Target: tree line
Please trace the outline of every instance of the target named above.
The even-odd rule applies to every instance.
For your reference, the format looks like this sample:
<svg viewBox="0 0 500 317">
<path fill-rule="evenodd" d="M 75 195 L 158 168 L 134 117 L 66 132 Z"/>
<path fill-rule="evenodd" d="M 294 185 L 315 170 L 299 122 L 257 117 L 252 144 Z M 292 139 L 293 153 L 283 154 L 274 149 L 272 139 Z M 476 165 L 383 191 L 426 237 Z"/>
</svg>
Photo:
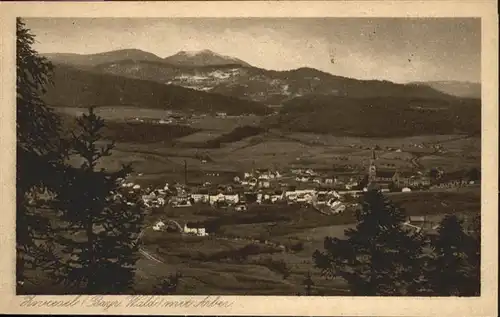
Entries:
<svg viewBox="0 0 500 317">
<path fill-rule="evenodd" d="M 48 86 L 52 84 L 53 65 L 32 48 L 36 39 L 21 19 L 17 19 L 16 38 L 17 59 L 16 78 L 17 90 L 16 109 L 17 115 L 16 128 L 17 132 L 16 201 L 16 273 L 18 293 L 30 292 L 26 285 L 37 283 L 31 281 L 30 271 L 37 270 L 34 277 L 40 277 L 42 270 L 49 281 L 42 286 L 48 291 L 55 293 L 116 294 L 133 293 L 135 266 L 138 256 L 138 247 L 135 241 L 142 228 L 145 210 L 137 194 L 122 190 L 119 181 L 132 171 L 131 166 L 124 166 L 116 171 L 108 171 L 98 167 L 101 159 L 111 155 L 114 143 L 102 145 L 104 121 L 91 109 L 76 120 L 74 128 L 69 134 L 62 130 L 61 119 L 44 103 L 43 96 Z M 41 207 L 36 197 L 42 193 L 50 193 L 50 198 Z M 70 158 L 81 161 L 78 165 L 67 163 Z"/>
</svg>

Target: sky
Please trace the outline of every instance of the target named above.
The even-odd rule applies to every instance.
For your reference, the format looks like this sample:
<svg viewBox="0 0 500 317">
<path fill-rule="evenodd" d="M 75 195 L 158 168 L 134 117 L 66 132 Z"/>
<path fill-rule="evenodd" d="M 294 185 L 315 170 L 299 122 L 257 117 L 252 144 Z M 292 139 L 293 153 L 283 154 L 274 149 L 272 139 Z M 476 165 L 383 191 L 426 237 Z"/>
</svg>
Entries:
<svg viewBox="0 0 500 317">
<path fill-rule="evenodd" d="M 399 82 L 449 80 L 480 82 L 481 56 L 481 21 L 475 18 L 237 18 L 31 18 L 24 21 L 36 36 L 35 49 L 42 53 L 70 53 L 89 54 L 129 48 L 140 49 L 165 58 L 182 50 L 189 51 L 208 49 L 220 54 L 239 58 L 257 67 L 276 70 L 287 70 L 302 67 L 311 67 L 336 75 L 362 79 L 375 79 Z"/>
</svg>

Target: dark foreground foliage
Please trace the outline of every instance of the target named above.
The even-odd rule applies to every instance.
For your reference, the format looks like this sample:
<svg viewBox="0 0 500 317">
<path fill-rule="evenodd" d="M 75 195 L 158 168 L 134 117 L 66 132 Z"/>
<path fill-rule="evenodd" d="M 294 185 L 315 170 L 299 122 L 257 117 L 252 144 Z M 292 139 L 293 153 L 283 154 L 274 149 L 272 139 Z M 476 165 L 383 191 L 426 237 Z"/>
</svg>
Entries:
<svg viewBox="0 0 500 317">
<path fill-rule="evenodd" d="M 347 281 L 352 295 L 363 296 L 430 296 L 478 296 L 480 289 L 480 243 L 475 233 L 479 228 L 476 221 L 476 231 L 466 232 L 460 220 L 455 216 L 444 217 L 436 234 L 428 236 L 406 228 L 403 224 L 406 218 L 403 210 L 395 206 L 378 191 L 369 191 L 364 196 L 362 208 L 357 215 L 357 228 L 345 230 L 346 239 L 325 237 L 324 251 L 316 251 L 313 255 L 315 266 L 320 269 L 325 278 L 340 277 Z"/>
</svg>

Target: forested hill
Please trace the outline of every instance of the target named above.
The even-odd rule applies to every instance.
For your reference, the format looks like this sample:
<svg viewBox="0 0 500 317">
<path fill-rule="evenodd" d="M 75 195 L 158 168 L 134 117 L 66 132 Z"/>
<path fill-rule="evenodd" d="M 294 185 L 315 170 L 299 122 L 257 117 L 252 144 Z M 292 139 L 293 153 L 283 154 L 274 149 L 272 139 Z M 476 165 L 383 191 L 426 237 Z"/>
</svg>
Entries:
<svg viewBox="0 0 500 317">
<path fill-rule="evenodd" d="M 342 135 L 382 137 L 389 137 L 434 134 L 468 134 L 475 135 L 481 133 L 481 101 L 477 99 L 456 98 L 442 99 L 409 98 L 401 97 L 367 98 L 359 98 L 337 97 L 329 95 L 319 96 L 315 95 L 296 98 L 286 103 L 279 114 L 266 120 L 266 125 L 284 130 Z"/>
<path fill-rule="evenodd" d="M 235 115 L 246 114 L 264 115 L 270 111 L 268 107 L 260 103 L 217 94 L 204 92 L 172 85 L 167 85 L 151 81 L 130 78 L 88 71 L 56 63 L 54 71 L 54 85 L 50 87 L 44 97 L 47 103 L 54 107 L 62 106 L 67 107 L 108 106 L 131 106 L 143 108 L 151 108 L 170 109 L 211 113 L 220 111 Z"/>
</svg>

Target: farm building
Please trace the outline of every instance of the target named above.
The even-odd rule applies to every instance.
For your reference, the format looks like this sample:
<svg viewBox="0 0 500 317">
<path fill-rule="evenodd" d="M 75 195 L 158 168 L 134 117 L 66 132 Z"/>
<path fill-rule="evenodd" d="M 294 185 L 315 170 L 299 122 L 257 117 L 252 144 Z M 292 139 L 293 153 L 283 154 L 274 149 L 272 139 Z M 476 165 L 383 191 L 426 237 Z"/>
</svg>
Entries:
<svg viewBox="0 0 500 317">
<path fill-rule="evenodd" d="M 205 228 L 201 227 L 188 227 L 187 223 L 186 225 L 185 223 L 183 230 L 184 233 L 199 236 L 208 236 L 208 233 L 207 233 Z"/>
</svg>

